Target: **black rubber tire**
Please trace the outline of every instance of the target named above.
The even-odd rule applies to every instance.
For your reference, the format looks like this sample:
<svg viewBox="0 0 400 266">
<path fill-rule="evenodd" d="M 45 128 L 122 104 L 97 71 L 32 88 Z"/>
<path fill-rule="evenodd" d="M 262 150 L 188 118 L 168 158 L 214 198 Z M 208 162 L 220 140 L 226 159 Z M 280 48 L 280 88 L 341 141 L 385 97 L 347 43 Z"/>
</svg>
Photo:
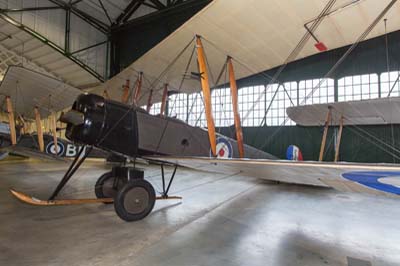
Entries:
<svg viewBox="0 0 400 266">
<path fill-rule="evenodd" d="M 106 172 L 98 179 L 95 185 L 95 194 L 97 198 L 115 198 L 119 189 L 121 189 L 127 182 L 126 178 L 121 178 L 118 180 L 117 189 L 112 188 L 114 181 L 115 177 L 112 174 L 112 172 Z"/>
<path fill-rule="evenodd" d="M 156 195 L 153 186 L 147 181 L 143 179 L 136 179 L 128 182 L 122 189 L 118 191 L 117 195 L 114 200 L 114 207 L 117 214 L 121 219 L 129 222 L 133 221 L 137 221 L 142 219 L 146 217 L 152 210 L 155 204 Z"/>
</svg>

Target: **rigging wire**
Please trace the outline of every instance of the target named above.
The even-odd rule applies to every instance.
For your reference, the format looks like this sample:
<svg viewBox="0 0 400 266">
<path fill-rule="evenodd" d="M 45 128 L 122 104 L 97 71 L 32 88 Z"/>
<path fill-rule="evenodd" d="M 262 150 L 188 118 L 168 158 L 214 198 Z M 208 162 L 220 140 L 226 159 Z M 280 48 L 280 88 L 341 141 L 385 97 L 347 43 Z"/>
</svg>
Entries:
<svg viewBox="0 0 400 266">
<path fill-rule="evenodd" d="M 367 28 L 357 39 L 356 42 L 351 45 L 351 46 L 342 56 L 335 64 L 324 76 L 305 98 L 302 101 L 299 105 L 303 105 L 314 93 L 322 84 L 328 77 L 332 76 L 332 75 L 336 70 L 344 61 L 349 55 L 358 45 L 361 41 L 365 39 L 367 36 L 382 18 L 390 9 L 397 1 L 398 0 L 392 0 Z M 289 117 L 286 117 L 285 121 L 282 123 L 280 128 L 275 132 L 271 136 L 262 147 L 261 149 L 263 149 L 268 145 L 271 140 L 278 132 L 282 127 L 288 121 Z"/>
<path fill-rule="evenodd" d="M 277 79 L 286 67 L 288 63 L 294 60 L 298 55 L 304 47 L 307 42 L 316 29 L 320 24 L 324 18 L 326 14 L 330 11 L 334 4 L 335 4 L 336 0 L 330 0 L 318 16 L 310 27 L 308 31 L 304 34 L 302 38 L 295 48 L 292 51 L 281 66 L 279 68 L 268 85 L 268 87 L 274 83 L 275 83 Z M 261 94 L 256 101 L 246 114 L 244 118 L 244 119 L 248 119 L 247 118 L 254 109 L 257 103 L 262 98 Z M 265 91 L 262 93 L 265 94 Z M 266 114 L 263 116 L 266 117 Z"/>
<path fill-rule="evenodd" d="M 161 72 L 161 73 L 151 85 L 150 89 L 154 88 L 155 85 L 158 80 L 162 80 L 161 79 L 167 72 L 176 62 L 180 57 L 187 49 L 192 43 L 194 40 L 194 36 L 190 41 L 177 55 L 171 63 L 167 66 L 165 70 Z M 99 140 L 98 144 L 101 144 L 105 139 L 118 125 L 130 112 L 133 108 L 134 110 L 135 105 L 131 105 L 129 109 L 121 116 L 119 120 L 117 120 L 115 124 L 107 131 L 109 132 L 105 132 L 104 136 Z"/>
<path fill-rule="evenodd" d="M 389 52 L 388 40 L 387 27 L 387 18 L 384 19 L 385 38 L 386 61 L 388 77 L 389 85 L 390 83 L 390 69 Z M 394 146 L 395 145 L 394 140 L 394 131 L 393 124 L 390 125 L 391 131 L 392 146 Z M 395 162 L 395 158 L 393 156 L 393 163 Z M 390 96 L 391 91 L 390 90 L 389 94 Z M 391 101 L 390 97 L 389 97 L 389 101 Z M 393 87 L 394 89 L 394 86 Z"/>
</svg>

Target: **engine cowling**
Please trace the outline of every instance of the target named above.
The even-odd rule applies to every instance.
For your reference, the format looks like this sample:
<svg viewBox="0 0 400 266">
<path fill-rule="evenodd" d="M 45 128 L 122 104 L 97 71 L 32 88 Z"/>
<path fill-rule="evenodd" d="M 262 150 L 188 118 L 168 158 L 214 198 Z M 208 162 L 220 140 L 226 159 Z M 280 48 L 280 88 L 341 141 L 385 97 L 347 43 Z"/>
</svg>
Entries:
<svg viewBox="0 0 400 266">
<path fill-rule="evenodd" d="M 116 101 L 108 100 L 98 95 L 90 94 L 82 94 L 76 100 L 73 105 L 71 110 L 61 117 L 61 121 L 67 123 L 66 136 L 69 140 L 82 144 L 90 145 L 113 152 L 132 157 L 136 156 L 138 152 L 138 137 L 137 122 L 136 107 L 125 105 Z"/>
</svg>

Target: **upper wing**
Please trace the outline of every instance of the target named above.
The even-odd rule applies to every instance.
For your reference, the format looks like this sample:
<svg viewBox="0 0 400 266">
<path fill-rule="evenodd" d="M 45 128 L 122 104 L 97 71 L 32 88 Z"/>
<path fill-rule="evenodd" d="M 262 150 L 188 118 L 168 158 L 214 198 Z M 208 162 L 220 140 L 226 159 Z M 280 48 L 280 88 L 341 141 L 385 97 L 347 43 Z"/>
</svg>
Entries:
<svg viewBox="0 0 400 266">
<path fill-rule="evenodd" d="M 231 159 L 223 159 L 192 157 L 171 157 L 153 156 L 146 158 L 150 160 L 158 160 L 200 170 L 222 173 L 237 173 L 241 175 L 255 177 L 270 180 L 292 183 L 319 186 L 331 187 L 341 191 L 352 192 L 360 192 L 378 195 L 393 196 L 400 195 L 400 166 L 389 164 L 379 164 L 347 163 L 343 162 L 337 163 L 315 162 L 308 162 L 277 160 Z"/>
<path fill-rule="evenodd" d="M 60 111 L 72 105 L 78 95 L 82 94 L 82 91 L 67 84 L 59 80 L 20 66 L 10 66 L 7 71 L 0 85 L 0 103 L 4 100 L 5 96 L 10 96 L 13 102 L 14 111 L 26 118 L 32 119 L 36 118 L 33 111 L 35 107 L 39 107 L 39 112 L 42 118 L 49 116 L 53 112 Z"/>
</svg>

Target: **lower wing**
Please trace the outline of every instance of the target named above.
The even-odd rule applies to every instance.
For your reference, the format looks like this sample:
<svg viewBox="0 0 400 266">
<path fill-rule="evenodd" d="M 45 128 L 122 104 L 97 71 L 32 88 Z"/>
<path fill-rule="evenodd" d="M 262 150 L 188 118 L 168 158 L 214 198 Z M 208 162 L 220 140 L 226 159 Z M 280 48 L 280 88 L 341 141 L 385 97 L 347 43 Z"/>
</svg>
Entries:
<svg viewBox="0 0 400 266">
<path fill-rule="evenodd" d="M 58 156 L 49 154 L 36 150 L 25 147 L 19 146 L 9 146 L 0 149 L 0 153 L 9 154 L 13 154 L 24 157 L 29 158 L 35 158 L 43 160 L 60 161 L 66 162 L 68 161 Z"/>
<path fill-rule="evenodd" d="M 145 159 L 166 162 L 204 171 L 222 173 L 237 173 L 241 175 L 289 183 L 302 184 L 318 186 L 331 187 L 343 192 L 357 192 L 389 196 L 400 196 L 400 166 L 392 164 L 381 164 L 347 163 L 344 162 L 336 163 L 301 161 L 270 160 L 238 159 L 224 159 L 193 157 L 184 157 L 150 156 Z"/>
</svg>

